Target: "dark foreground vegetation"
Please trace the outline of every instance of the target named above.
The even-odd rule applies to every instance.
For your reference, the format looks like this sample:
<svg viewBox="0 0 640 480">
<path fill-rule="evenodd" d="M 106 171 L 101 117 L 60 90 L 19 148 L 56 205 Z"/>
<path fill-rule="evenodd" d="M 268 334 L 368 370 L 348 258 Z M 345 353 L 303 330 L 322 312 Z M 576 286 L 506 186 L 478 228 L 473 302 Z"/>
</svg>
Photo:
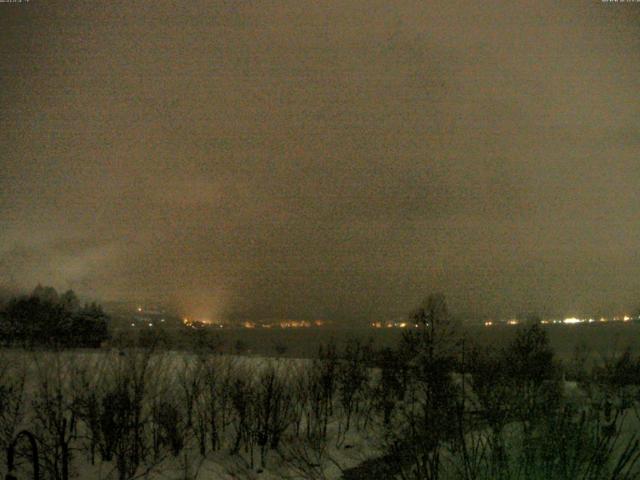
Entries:
<svg viewBox="0 0 640 480">
<path fill-rule="evenodd" d="M 523 326 L 507 345 L 477 346 L 449 321 L 444 296 L 432 295 L 412 318 L 420 327 L 405 333 L 397 348 L 376 349 L 360 340 L 350 340 L 340 350 L 331 344 L 323 346 L 313 360 L 269 360 L 218 355 L 208 342 L 195 343 L 191 354 L 161 351 L 151 342 L 145 346 L 92 354 L 63 352 L 7 353 L 0 363 L 0 447 L 6 453 L 19 432 L 26 430 L 37 441 L 37 461 L 24 438 L 13 448 L 18 478 L 31 478 L 34 462 L 38 462 L 41 478 L 63 480 L 74 477 L 131 479 L 138 478 L 221 478 L 199 469 L 205 459 L 218 461 L 229 478 L 331 478 L 337 466 L 345 478 L 452 479 L 639 479 L 640 446 L 635 432 L 640 414 L 640 360 L 629 352 L 587 366 L 585 352 L 577 351 L 573 361 L 561 363 L 555 357 L 545 332 L 537 325 Z M 339 454 L 362 443 L 363 437 L 370 440 L 364 453 L 373 458 L 356 469 L 346 469 Z M 170 464 L 179 469 L 179 475 L 164 476 Z"/>
<path fill-rule="evenodd" d="M 108 325 L 108 317 L 96 303 L 82 305 L 73 291 L 69 290 L 61 295 L 52 287 L 43 287 L 38 285 L 30 295 L 12 298 L 0 311 L 0 342 L 5 346 L 33 347 L 37 346 L 58 347 L 98 347 L 109 338 Z"/>
</svg>

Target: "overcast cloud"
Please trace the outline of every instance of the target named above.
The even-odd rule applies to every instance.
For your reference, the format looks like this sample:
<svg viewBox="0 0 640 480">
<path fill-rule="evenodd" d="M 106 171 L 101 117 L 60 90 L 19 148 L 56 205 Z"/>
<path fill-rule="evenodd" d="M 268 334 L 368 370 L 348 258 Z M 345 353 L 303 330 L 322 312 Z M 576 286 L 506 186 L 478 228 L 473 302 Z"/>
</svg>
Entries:
<svg viewBox="0 0 640 480">
<path fill-rule="evenodd" d="M 104 300 L 163 298 L 185 313 L 220 318 L 328 318 L 341 322 L 402 316 L 431 291 L 445 291 L 454 311 L 481 316 L 508 316 L 524 312 L 558 315 L 620 311 L 640 306 L 640 5 L 577 1 L 440 2 L 412 1 L 167 1 L 33 2 L 0 6 L 0 286 L 29 289 L 39 282 Z"/>
</svg>

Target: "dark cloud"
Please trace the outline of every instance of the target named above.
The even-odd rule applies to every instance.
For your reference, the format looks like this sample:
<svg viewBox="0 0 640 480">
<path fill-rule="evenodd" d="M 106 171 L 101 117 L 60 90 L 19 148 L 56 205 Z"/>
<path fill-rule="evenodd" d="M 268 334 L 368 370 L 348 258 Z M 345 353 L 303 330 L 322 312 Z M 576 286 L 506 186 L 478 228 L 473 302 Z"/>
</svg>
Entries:
<svg viewBox="0 0 640 480">
<path fill-rule="evenodd" d="M 223 317 L 329 317 L 341 321 L 402 315 L 431 290 L 446 291 L 456 311 L 487 315 L 509 315 L 527 310 L 559 314 L 636 307 L 639 287 L 638 267 L 640 151 L 639 69 L 640 9 L 637 5 L 593 2 L 384 2 L 319 2 L 78 2 L 62 6 L 36 2 L 1 5 L 0 33 L 1 79 L 0 273 L 6 286 L 27 288 L 40 281 L 101 298 L 165 298 L 184 311 Z"/>
</svg>

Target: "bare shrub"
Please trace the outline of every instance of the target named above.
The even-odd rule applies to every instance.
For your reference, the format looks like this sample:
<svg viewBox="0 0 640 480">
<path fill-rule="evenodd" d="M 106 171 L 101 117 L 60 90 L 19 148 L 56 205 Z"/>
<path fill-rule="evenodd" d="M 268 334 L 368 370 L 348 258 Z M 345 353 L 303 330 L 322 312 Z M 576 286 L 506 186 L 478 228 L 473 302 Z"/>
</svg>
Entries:
<svg viewBox="0 0 640 480">
<path fill-rule="evenodd" d="M 255 396 L 255 404 L 253 408 L 255 425 L 254 429 L 257 443 L 260 449 L 261 468 L 266 468 L 266 455 L 268 448 L 277 449 L 283 434 L 292 422 L 292 402 L 293 398 L 292 391 L 284 372 L 271 362 L 266 367 L 262 368 L 258 375 Z"/>
<path fill-rule="evenodd" d="M 104 356 L 97 362 L 78 362 L 73 371 L 71 383 L 75 398 L 73 407 L 80 423 L 83 428 L 78 432 L 78 439 L 81 443 L 80 449 L 87 452 L 89 460 L 93 466 L 96 462 L 96 456 L 101 442 L 102 434 L 100 422 L 101 412 L 101 388 L 108 357 Z"/>
<path fill-rule="evenodd" d="M 342 444 L 344 437 L 350 428 L 353 413 L 358 411 L 363 394 L 370 378 L 369 373 L 369 364 L 371 356 L 371 345 L 366 345 L 356 339 L 349 339 L 346 344 L 342 357 L 336 372 L 336 378 L 338 397 L 344 418 L 344 427 L 341 423 L 341 429 L 337 441 L 338 445 Z"/>
<path fill-rule="evenodd" d="M 185 436 L 186 427 L 183 423 L 182 414 L 177 405 L 177 402 L 164 399 L 153 403 L 152 413 L 153 443 L 154 455 L 156 459 L 159 458 L 163 449 L 168 449 L 174 457 L 178 456 L 184 447 L 186 439 Z"/>
<path fill-rule="evenodd" d="M 318 357 L 305 369 L 306 377 L 305 383 L 307 390 L 305 396 L 307 401 L 306 422 L 306 433 L 308 439 L 319 437 L 326 440 L 329 420 L 333 414 L 335 393 L 337 384 L 336 380 L 339 363 L 335 344 L 331 343 L 320 347 Z"/>
<path fill-rule="evenodd" d="M 389 348 L 385 348 L 378 353 L 378 360 L 377 365 L 380 371 L 379 378 L 375 385 L 372 396 L 377 411 L 382 413 L 382 422 L 385 427 L 389 426 L 393 412 L 397 404 L 404 399 L 407 387 L 407 365 L 402 359 L 399 353 Z"/>
<path fill-rule="evenodd" d="M 119 480 L 126 480 L 133 478 L 140 467 L 150 470 L 162 460 L 156 455 L 150 456 L 153 446 L 147 434 L 148 427 L 153 421 L 153 401 L 159 394 L 162 384 L 160 372 L 162 368 L 162 358 L 157 358 L 152 362 L 153 351 L 149 350 L 131 350 L 125 355 L 112 358 L 113 368 L 103 380 L 103 387 L 100 400 L 100 426 L 101 436 L 100 449 L 103 459 L 107 461 L 115 459 Z"/>
<path fill-rule="evenodd" d="M 181 364 L 175 373 L 178 388 L 186 417 L 186 428 L 190 430 L 193 426 L 193 418 L 196 399 L 200 396 L 203 385 L 203 376 L 202 372 L 203 364 L 199 359 L 185 356 L 181 360 Z"/>
<path fill-rule="evenodd" d="M 9 359 L 7 354 L 0 356 L 0 448 L 4 455 L 10 444 L 17 434 L 26 412 L 24 407 L 25 381 L 26 373 L 24 368 Z M 6 463 L 6 458 L 3 463 Z"/>
<path fill-rule="evenodd" d="M 312 480 L 323 480 L 327 479 L 327 464 L 333 461 L 328 453 L 326 440 L 319 436 L 301 439 L 300 440 L 289 444 L 284 451 L 283 456 L 286 464 L 293 472 L 296 478 L 302 478 Z"/>
<path fill-rule="evenodd" d="M 45 357 L 46 365 L 36 361 L 37 371 L 36 387 L 33 400 L 34 424 L 35 432 L 40 444 L 40 456 L 43 463 L 45 475 L 49 478 L 57 480 L 68 480 L 70 476 L 70 468 L 72 456 L 72 443 L 77 436 L 77 429 L 78 419 L 75 407 L 77 396 L 71 384 L 75 359 L 60 353 Z"/>
<path fill-rule="evenodd" d="M 251 457 L 251 466 L 253 469 L 253 453 L 254 439 L 251 422 L 252 418 L 252 409 L 254 402 L 255 392 L 251 374 L 245 366 L 242 372 L 238 371 L 230 386 L 230 397 L 233 408 L 233 415 L 232 424 L 235 430 L 235 437 L 230 453 L 235 454 L 239 453 L 241 446 L 245 446 L 245 452 L 249 453 Z"/>
<path fill-rule="evenodd" d="M 476 415 L 463 417 L 467 425 L 461 432 L 461 443 L 466 447 L 464 461 L 453 465 L 463 464 L 464 468 L 457 468 L 464 479 L 523 479 L 540 478 L 555 479 L 580 478 L 588 480 L 637 478 L 640 449 L 637 436 L 623 430 L 626 411 L 621 403 L 613 407 L 608 402 L 607 385 L 598 386 L 597 375 L 591 377 L 579 372 L 582 386 L 586 388 L 590 401 L 585 402 L 579 397 L 565 397 L 561 388 L 559 370 L 545 333 L 540 327 L 533 325 L 520 330 L 513 341 L 503 349 L 474 350 L 469 363 L 471 389 L 466 393 L 466 400 Z M 622 363 L 614 362 L 597 371 L 611 384 L 622 384 L 616 378 L 631 378 L 626 374 L 617 375 L 632 363 L 624 355 Z M 462 452 L 451 450 L 453 459 Z"/>
<path fill-rule="evenodd" d="M 198 392 L 194 395 L 193 408 L 193 425 L 192 430 L 197 441 L 199 453 L 204 456 L 209 448 L 213 451 L 219 450 L 225 443 L 225 435 L 233 417 L 232 387 L 236 377 L 236 362 L 229 357 L 204 354 L 198 357 L 197 375 L 199 379 L 197 388 Z"/>
</svg>

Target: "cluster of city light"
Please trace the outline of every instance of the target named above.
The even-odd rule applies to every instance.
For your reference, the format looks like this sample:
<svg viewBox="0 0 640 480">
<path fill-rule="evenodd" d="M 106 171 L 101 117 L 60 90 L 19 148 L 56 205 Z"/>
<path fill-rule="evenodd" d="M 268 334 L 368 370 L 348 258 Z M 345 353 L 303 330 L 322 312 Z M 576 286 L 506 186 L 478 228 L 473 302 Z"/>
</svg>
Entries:
<svg viewBox="0 0 640 480">
<path fill-rule="evenodd" d="M 411 326 L 412 324 L 404 321 L 400 322 L 390 322 L 392 321 L 385 322 L 377 321 L 372 323 L 371 321 L 370 326 L 374 328 L 406 328 Z M 414 327 L 418 327 L 418 324 L 413 324 Z"/>
<path fill-rule="evenodd" d="M 628 315 L 624 315 L 622 316 L 615 316 L 611 319 L 609 319 L 602 317 L 598 320 L 591 318 L 574 318 L 576 317 L 566 318 L 561 321 L 554 321 L 554 323 L 574 324 L 581 323 L 595 323 L 596 321 L 601 322 L 606 322 L 610 321 L 617 322 L 628 322 L 633 319 Z"/>
<path fill-rule="evenodd" d="M 243 328 L 249 329 L 260 328 L 300 328 L 321 327 L 325 325 L 325 321 L 321 320 L 310 321 L 306 320 L 283 320 L 271 322 L 261 322 L 245 321 L 239 324 Z M 540 320 L 540 324 L 560 324 L 571 325 L 600 322 L 628 322 L 635 319 L 627 314 L 619 316 L 615 316 L 611 318 L 600 317 L 599 319 L 589 318 L 569 317 L 562 319 L 546 319 Z M 410 327 L 418 327 L 418 324 L 409 323 L 405 321 L 375 321 L 368 324 L 373 328 L 398 328 L 402 329 Z M 209 319 L 200 318 L 196 320 L 189 317 L 183 317 L 182 322 L 185 326 L 194 328 L 204 326 L 209 326 L 215 323 Z M 505 321 L 487 320 L 482 323 L 486 328 L 500 324 L 513 325 L 517 325 L 521 323 L 520 319 L 513 318 Z M 136 307 L 137 312 L 142 313 L 143 307 Z M 216 327 L 223 328 L 222 323 L 216 323 Z M 142 322 L 131 323 L 132 328 Z M 148 326 L 153 327 L 154 323 L 149 321 Z M 163 322 L 166 320 L 162 317 L 159 322 Z"/>
<path fill-rule="evenodd" d="M 562 319 L 546 319 L 540 320 L 540 323 L 545 325 L 550 324 L 561 324 L 570 325 L 601 322 L 601 323 L 610 322 L 628 322 L 634 319 L 628 315 L 624 315 L 620 316 L 615 316 L 610 319 L 601 316 L 598 320 L 591 317 L 587 318 L 569 317 Z M 500 323 L 510 325 L 517 325 L 521 322 L 517 319 L 511 319 L 506 321 L 498 322 L 492 320 L 488 320 L 483 323 L 486 328 Z M 638 318 L 640 321 L 640 316 Z"/>
<path fill-rule="evenodd" d="M 326 325 L 326 320 L 316 320 L 312 321 L 304 320 L 287 320 L 268 322 L 257 322 L 247 320 L 234 325 L 246 329 L 252 329 L 261 328 L 265 329 L 278 328 L 301 328 L 322 327 Z M 207 319 L 199 319 L 195 320 L 190 317 L 183 317 L 182 320 L 183 325 L 190 327 L 214 326 L 220 328 L 228 327 L 231 325 L 227 325 Z"/>
<path fill-rule="evenodd" d="M 521 322 L 520 321 L 516 319 L 508 319 L 510 320 L 502 321 L 488 320 L 484 321 L 483 325 L 486 327 L 490 327 L 499 324 L 513 325 L 517 325 Z"/>
<path fill-rule="evenodd" d="M 245 321 L 241 323 L 241 327 L 248 329 L 261 328 L 269 329 L 274 328 L 280 328 L 284 329 L 289 328 L 301 328 L 322 327 L 327 323 L 323 320 L 316 320 L 312 321 L 308 320 L 279 320 L 281 321 L 265 322 L 261 322 Z"/>
<path fill-rule="evenodd" d="M 195 328 L 205 326 L 210 326 L 214 324 L 212 320 L 207 318 L 203 318 L 193 319 L 189 317 L 183 317 L 182 319 L 182 323 L 186 326 Z"/>
<path fill-rule="evenodd" d="M 301 321 L 290 320 L 286 321 L 283 321 L 279 322 L 280 329 L 281 328 L 307 328 L 312 326 L 311 322 L 307 321 Z"/>
<path fill-rule="evenodd" d="M 148 328 L 149 327 L 153 327 L 154 325 L 155 324 L 151 321 L 148 321 L 148 319 L 142 319 L 138 318 L 138 321 L 141 323 L 147 323 Z M 164 323 L 166 319 L 162 318 L 160 320 L 161 323 Z M 132 324 L 131 322 L 131 326 L 134 327 L 137 325 L 134 321 Z"/>
</svg>

